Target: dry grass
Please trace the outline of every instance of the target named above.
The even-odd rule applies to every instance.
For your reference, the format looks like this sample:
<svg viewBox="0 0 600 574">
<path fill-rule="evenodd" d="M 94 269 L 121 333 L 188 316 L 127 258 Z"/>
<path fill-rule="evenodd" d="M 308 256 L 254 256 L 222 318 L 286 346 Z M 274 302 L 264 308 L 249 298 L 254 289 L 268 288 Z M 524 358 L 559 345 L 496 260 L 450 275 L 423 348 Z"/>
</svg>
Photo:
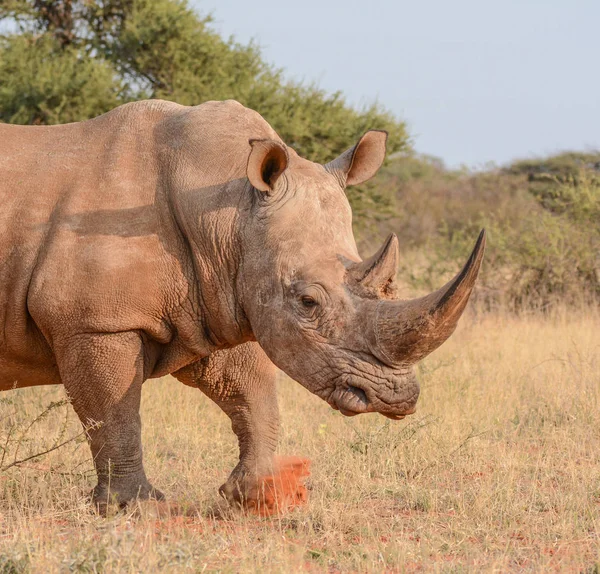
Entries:
<svg viewBox="0 0 600 574">
<path fill-rule="evenodd" d="M 156 484 L 181 506 L 188 506 L 188 515 L 157 518 L 153 504 L 107 520 L 92 515 L 84 497 L 93 484 L 86 444 L 74 441 L 40 459 L 9 469 L 0 478 L 0 573 L 74 571 L 78 572 L 293 571 L 503 572 L 510 571 L 599 573 L 600 565 L 600 316 L 592 312 L 572 317 L 561 315 L 553 318 L 493 316 L 466 317 L 456 335 L 421 367 L 422 393 L 418 413 L 397 424 L 375 415 L 346 419 L 290 380 L 281 379 L 282 429 L 281 453 L 306 455 L 313 460 L 312 497 L 308 506 L 283 518 L 261 519 L 239 516 L 226 521 L 210 515 L 218 501 L 216 490 L 234 464 L 237 449 L 226 418 L 199 393 L 168 379 L 148 383 L 144 393 L 143 415 L 147 470 Z M 51 402 L 63 397 L 62 389 L 36 389 L 0 394 L 0 445 L 6 446 L 7 434 L 13 429 L 3 465 L 63 441 L 81 431 L 69 406 L 57 406 L 27 430 L 26 426 Z"/>
</svg>

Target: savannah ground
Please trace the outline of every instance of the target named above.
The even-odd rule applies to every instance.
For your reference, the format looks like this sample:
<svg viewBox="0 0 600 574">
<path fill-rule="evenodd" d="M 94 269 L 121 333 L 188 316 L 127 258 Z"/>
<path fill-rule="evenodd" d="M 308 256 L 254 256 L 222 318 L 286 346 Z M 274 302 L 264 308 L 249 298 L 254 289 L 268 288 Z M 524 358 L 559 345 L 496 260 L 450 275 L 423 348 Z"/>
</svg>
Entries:
<svg viewBox="0 0 600 574">
<path fill-rule="evenodd" d="M 236 515 L 218 518 L 221 504 L 216 492 L 236 461 L 237 447 L 227 418 L 199 392 L 169 379 L 147 382 L 143 397 L 144 444 L 147 473 L 179 508 L 170 514 L 150 503 L 105 520 L 92 513 L 85 496 L 93 485 L 89 452 L 81 437 L 40 458 L 11 467 L 0 475 L 0 572 L 227 572 L 362 571 L 417 572 L 600 572 L 600 313 L 591 310 L 543 315 L 470 314 L 464 317 L 455 335 L 419 367 L 422 392 L 416 414 L 396 423 L 375 414 L 346 419 L 283 375 L 279 383 L 282 420 L 281 454 L 304 455 L 312 460 L 311 495 L 307 506 L 282 517 L 266 518 Z M 31 388 L 0 394 L 0 438 L 2 466 L 52 447 L 82 432 L 70 406 L 57 404 L 39 420 L 35 418 L 64 397 L 62 388 Z"/>
</svg>

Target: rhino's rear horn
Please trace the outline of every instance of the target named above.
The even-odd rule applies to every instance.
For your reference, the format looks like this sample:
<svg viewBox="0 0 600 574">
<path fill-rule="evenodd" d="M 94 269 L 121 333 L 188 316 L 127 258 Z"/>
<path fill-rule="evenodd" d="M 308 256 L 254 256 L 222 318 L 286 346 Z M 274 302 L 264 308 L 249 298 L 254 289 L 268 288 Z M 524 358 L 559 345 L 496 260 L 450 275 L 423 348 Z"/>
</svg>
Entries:
<svg viewBox="0 0 600 574">
<path fill-rule="evenodd" d="M 379 301 L 375 321 L 375 352 L 383 361 L 392 365 L 414 363 L 436 349 L 452 334 L 467 303 L 476 281 L 483 257 L 486 237 L 485 230 L 482 230 L 471 255 L 463 269 L 449 282 L 442 288 L 422 298 L 406 301 Z"/>
</svg>

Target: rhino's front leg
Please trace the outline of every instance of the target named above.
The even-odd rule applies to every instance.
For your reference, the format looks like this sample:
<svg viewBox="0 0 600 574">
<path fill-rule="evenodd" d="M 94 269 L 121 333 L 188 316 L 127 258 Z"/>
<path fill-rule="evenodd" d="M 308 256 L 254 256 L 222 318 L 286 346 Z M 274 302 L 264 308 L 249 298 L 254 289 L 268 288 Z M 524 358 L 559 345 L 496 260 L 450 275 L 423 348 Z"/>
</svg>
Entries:
<svg viewBox="0 0 600 574">
<path fill-rule="evenodd" d="M 121 506 L 134 499 L 156 498 L 161 500 L 164 496 L 151 486 L 146 477 L 142 461 L 141 422 L 139 412 L 142 385 L 144 378 L 144 357 L 141 340 L 137 333 L 126 332 L 113 334 L 89 334 L 74 336 L 58 342 L 55 349 L 61 377 L 73 406 L 82 423 L 88 430 L 88 436 L 98 480 L 92 496 L 95 505 L 103 515 L 111 502 Z"/>
<path fill-rule="evenodd" d="M 210 398 L 230 417 L 233 430 L 239 441 L 240 459 L 226 483 L 220 488 L 220 492 L 230 503 L 252 509 L 261 514 L 269 514 L 295 506 L 306 500 L 306 490 L 302 483 L 303 477 L 308 475 L 308 461 L 296 458 L 280 458 L 274 456 L 279 431 L 279 415 L 276 390 L 276 369 L 257 343 L 247 343 L 231 349 L 219 351 L 179 371 L 174 374 L 182 383 L 199 388 Z"/>
</svg>

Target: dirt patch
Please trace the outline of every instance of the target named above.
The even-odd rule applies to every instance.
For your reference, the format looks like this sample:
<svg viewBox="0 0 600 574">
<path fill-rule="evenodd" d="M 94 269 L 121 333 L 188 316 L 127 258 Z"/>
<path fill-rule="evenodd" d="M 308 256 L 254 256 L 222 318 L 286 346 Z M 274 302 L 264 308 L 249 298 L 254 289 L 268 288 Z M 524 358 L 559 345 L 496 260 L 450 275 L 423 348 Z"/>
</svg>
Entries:
<svg viewBox="0 0 600 574">
<path fill-rule="evenodd" d="M 280 515 L 306 503 L 308 498 L 308 492 L 304 483 L 305 479 L 310 475 L 310 461 L 305 458 L 290 456 L 275 458 L 275 472 L 271 475 L 264 476 L 259 479 L 255 488 L 248 493 L 244 506 L 248 512 L 262 516 Z"/>
</svg>

